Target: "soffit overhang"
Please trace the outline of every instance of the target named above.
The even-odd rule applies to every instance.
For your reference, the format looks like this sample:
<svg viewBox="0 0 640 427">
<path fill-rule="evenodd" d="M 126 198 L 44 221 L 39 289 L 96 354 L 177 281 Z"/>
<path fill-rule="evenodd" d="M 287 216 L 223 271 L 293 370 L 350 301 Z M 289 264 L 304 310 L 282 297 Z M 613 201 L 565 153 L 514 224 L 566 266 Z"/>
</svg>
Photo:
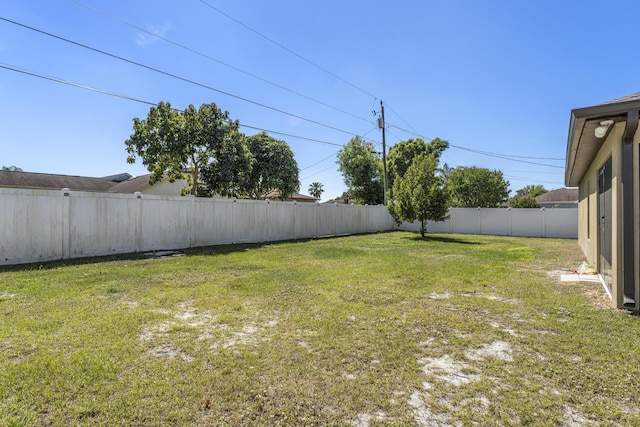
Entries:
<svg viewBox="0 0 640 427">
<path fill-rule="evenodd" d="M 602 138 L 595 138 L 595 129 L 599 126 L 601 121 L 608 120 L 613 120 L 614 124 L 609 127 L 609 133 L 616 123 L 626 121 L 628 111 L 640 110 L 640 99 L 635 99 L 630 100 L 616 101 L 585 108 L 571 110 L 570 122 L 567 146 L 565 173 L 565 186 L 570 187 L 577 187 L 609 134 Z"/>
</svg>

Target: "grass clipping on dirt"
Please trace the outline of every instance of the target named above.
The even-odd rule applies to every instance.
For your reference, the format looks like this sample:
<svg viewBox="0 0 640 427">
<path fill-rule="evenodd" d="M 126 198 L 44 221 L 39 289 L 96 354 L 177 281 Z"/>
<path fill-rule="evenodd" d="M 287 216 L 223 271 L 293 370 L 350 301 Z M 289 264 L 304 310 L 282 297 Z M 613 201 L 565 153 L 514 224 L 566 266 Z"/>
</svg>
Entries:
<svg viewBox="0 0 640 427">
<path fill-rule="evenodd" d="M 0 269 L 0 418 L 5 425 L 100 425 L 299 426 L 306 425 L 383 426 L 640 424 L 640 389 L 633 384 L 640 375 L 637 353 L 640 342 L 640 320 L 608 306 L 597 283 L 560 283 L 559 271 L 572 271 L 583 259 L 576 241 L 431 234 L 424 239 L 412 233 L 396 232 L 298 242 L 206 248 L 188 251 L 186 256 L 152 259 L 129 257 L 72 261 Z"/>
</svg>

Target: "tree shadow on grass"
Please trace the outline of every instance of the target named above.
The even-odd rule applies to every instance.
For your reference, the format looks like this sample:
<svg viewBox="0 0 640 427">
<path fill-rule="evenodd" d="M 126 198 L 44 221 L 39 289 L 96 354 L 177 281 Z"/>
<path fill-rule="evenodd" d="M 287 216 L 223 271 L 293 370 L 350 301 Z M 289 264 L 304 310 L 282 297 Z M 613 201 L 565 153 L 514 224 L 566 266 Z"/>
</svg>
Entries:
<svg viewBox="0 0 640 427">
<path fill-rule="evenodd" d="M 218 245 L 179 249 L 169 250 L 171 249 L 153 250 L 109 255 L 40 261 L 28 263 L 0 266 L 0 272 L 20 271 L 51 270 L 63 267 L 105 263 L 111 262 L 169 258 L 178 256 L 223 255 L 245 251 L 284 242 L 263 242 L 261 243 Z"/>
<path fill-rule="evenodd" d="M 189 257 L 192 256 L 222 256 L 257 249 L 268 246 L 275 246 L 295 242 L 297 243 L 324 239 L 345 237 L 347 236 L 329 236 L 325 237 L 252 243 L 237 243 L 216 245 L 177 249 L 163 249 L 98 256 L 83 257 L 66 259 L 50 260 L 0 266 L 0 272 L 47 270 L 51 270 L 63 267 L 105 263 L 111 262 L 143 260 L 148 259 L 164 259 L 179 256 Z"/>
<path fill-rule="evenodd" d="M 427 233 L 424 238 L 419 235 L 414 236 L 405 238 L 415 241 L 428 242 L 434 242 L 454 244 L 473 245 L 483 245 L 483 243 L 477 241 L 461 239 L 461 238 L 443 236 L 441 235 L 431 235 Z"/>
</svg>

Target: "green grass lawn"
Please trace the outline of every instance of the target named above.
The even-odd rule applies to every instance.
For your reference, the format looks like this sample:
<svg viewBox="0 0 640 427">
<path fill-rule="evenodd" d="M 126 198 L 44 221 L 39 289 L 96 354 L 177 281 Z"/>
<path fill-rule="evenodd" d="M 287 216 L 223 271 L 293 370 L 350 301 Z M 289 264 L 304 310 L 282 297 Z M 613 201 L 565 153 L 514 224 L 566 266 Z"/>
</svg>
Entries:
<svg viewBox="0 0 640 427">
<path fill-rule="evenodd" d="M 70 261 L 0 269 L 0 425 L 255 426 L 291 426 L 590 425 L 640 425 L 640 319 L 609 306 L 598 283 L 560 283 L 557 270 L 572 271 L 583 259 L 576 241 L 459 235 L 430 235 L 423 240 L 415 233 L 395 232 L 299 242 L 205 248 L 186 251 L 186 256 L 151 259 L 137 256 Z"/>
</svg>

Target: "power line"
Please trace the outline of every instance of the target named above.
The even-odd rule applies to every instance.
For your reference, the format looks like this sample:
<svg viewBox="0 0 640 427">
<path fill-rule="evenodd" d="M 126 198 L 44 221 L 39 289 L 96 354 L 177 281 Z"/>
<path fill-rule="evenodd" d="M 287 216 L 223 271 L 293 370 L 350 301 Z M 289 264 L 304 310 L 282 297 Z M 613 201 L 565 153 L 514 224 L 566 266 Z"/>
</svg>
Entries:
<svg viewBox="0 0 640 427">
<path fill-rule="evenodd" d="M 236 71 L 263 82 L 318 104 L 358 119 L 372 123 L 374 123 L 365 118 L 346 111 L 286 87 L 277 83 L 273 82 L 254 74 L 240 68 L 224 62 L 204 53 L 147 30 L 100 10 L 84 4 L 77 0 L 70 0 L 73 2 L 93 12 L 101 15 L 107 18 L 125 25 L 150 35 L 164 41 L 182 49 L 195 54 Z"/>
<path fill-rule="evenodd" d="M 345 145 L 336 143 L 305 137 L 295 135 L 281 132 L 277 131 L 269 130 L 240 123 L 240 127 L 243 127 L 251 129 L 265 131 L 265 132 L 300 139 L 321 144 L 343 147 Z"/>
<path fill-rule="evenodd" d="M 81 84 L 58 78 L 37 73 L 29 71 L 10 65 L 11 64 L 0 63 L 0 68 L 16 72 L 38 78 L 98 93 L 131 101 L 151 106 L 157 106 L 157 103 L 136 98 Z M 330 142 L 282 132 L 270 130 L 259 127 L 249 125 L 240 123 L 240 126 L 269 133 L 286 136 L 299 139 L 322 144 L 343 147 L 341 144 Z M 172 107 L 172 110 L 180 112 L 184 112 L 184 110 Z"/>
<path fill-rule="evenodd" d="M 502 159 L 517 162 L 535 165 L 555 168 L 564 169 L 564 166 L 551 165 L 543 163 L 527 161 L 528 160 L 519 160 L 524 158 L 527 159 L 554 160 L 560 160 L 564 161 L 564 159 L 558 158 L 533 157 L 525 156 L 520 156 L 496 153 L 468 148 L 449 143 L 450 147 L 478 154 Z M 389 125 L 391 126 L 408 133 L 427 140 L 433 140 L 433 138 L 429 138 L 414 132 L 407 130 L 395 125 Z"/>
<path fill-rule="evenodd" d="M 311 165 L 301 169 L 299 170 L 301 171 L 309 169 L 330 159 L 337 155 L 337 153 L 334 153 L 329 156 Z"/>
<path fill-rule="evenodd" d="M 376 99 L 376 96 L 356 85 L 344 79 L 319 65 L 283 45 L 235 18 L 212 5 L 204 0 L 200 0 L 202 3 L 218 13 L 224 16 L 275 45 L 298 58 L 344 83 L 361 92 Z"/>
<path fill-rule="evenodd" d="M 390 110 L 397 116 L 409 127 L 417 133 L 417 130 L 412 126 L 401 116 L 391 107 L 390 107 L 388 103 L 385 103 L 386 107 Z"/>
<path fill-rule="evenodd" d="M 96 88 L 49 76 L 32 72 L 9 65 L 10 64 L 0 63 L 0 68 L 16 72 L 35 77 L 70 86 L 103 94 L 140 103 L 156 107 L 157 103 L 146 101 L 128 96 Z M 174 110 L 181 111 L 181 110 L 174 109 Z"/>
<path fill-rule="evenodd" d="M 153 67 L 95 48 L 47 32 L 0 16 L 0 20 L 22 27 L 59 40 L 84 48 L 139 67 L 188 83 L 255 105 L 264 108 L 302 120 L 349 135 L 357 135 L 354 133 L 298 115 L 255 101 L 215 88 Z"/>
<path fill-rule="evenodd" d="M 319 174 L 326 171 L 331 169 L 336 166 L 333 165 L 319 171 L 313 173 L 304 177 L 300 178 L 302 180 L 307 179 L 311 177 Z"/>
<path fill-rule="evenodd" d="M 543 184 L 548 184 L 557 185 L 562 181 L 551 181 L 535 179 L 519 177 L 515 176 L 507 175 L 503 175 L 505 178 L 512 179 L 516 181 L 529 182 L 535 182 Z M 564 186 L 561 183 L 560 186 Z"/>
</svg>

